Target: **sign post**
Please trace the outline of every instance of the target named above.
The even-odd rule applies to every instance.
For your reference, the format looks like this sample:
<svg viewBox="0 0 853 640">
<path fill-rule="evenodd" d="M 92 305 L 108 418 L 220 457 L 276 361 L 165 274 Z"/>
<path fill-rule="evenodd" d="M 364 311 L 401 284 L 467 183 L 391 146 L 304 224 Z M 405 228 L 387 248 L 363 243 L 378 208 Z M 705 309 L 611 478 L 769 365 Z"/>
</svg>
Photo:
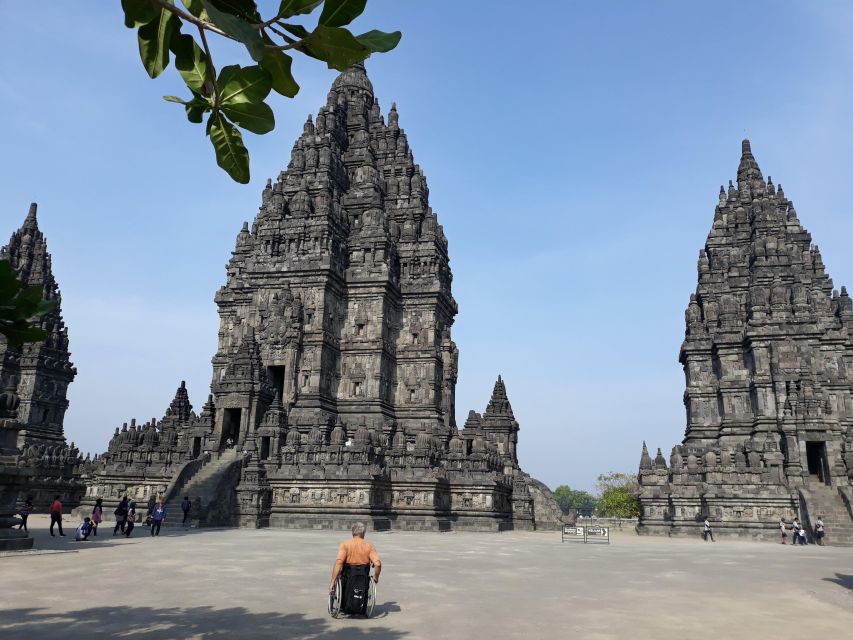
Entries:
<svg viewBox="0 0 853 640">
<path fill-rule="evenodd" d="M 577 525 L 573 526 L 567 525 L 561 526 L 561 542 L 578 542 L 594 544 L 610 544 L 609 527 L 596 525 Z"/>
</svg>

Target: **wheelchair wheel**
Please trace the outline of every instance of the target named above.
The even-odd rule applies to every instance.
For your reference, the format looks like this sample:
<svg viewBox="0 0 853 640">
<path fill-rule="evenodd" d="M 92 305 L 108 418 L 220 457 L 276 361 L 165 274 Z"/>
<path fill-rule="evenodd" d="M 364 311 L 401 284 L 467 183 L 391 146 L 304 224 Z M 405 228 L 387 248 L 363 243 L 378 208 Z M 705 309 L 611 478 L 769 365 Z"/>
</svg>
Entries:
<svg viewBox="0 0 853 640">
<path fill-rule="evenodd" d="M 371 576 L 370 580 L 367 597 L 367 602 L 365 612 L 365 617 L 369 618 L 372 616 L 376 602 L 377 592 L 377 587 Z"/>
<path fill-rule="evenodd" d="M 335 582 L 332 592 L 328 595 L 328 604 L 327 609 L 329 614 L 334 618 L 338 618 L 341 614 L 342 598 L 343 594 L 341 577 L 338 577 Z"/>
</svg>

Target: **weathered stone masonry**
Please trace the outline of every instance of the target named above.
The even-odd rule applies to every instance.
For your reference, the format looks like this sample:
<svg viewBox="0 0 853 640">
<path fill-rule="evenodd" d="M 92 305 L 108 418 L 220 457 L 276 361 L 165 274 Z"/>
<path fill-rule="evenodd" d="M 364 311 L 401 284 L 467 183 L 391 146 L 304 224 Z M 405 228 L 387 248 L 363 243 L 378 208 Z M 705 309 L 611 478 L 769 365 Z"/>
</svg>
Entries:
<svg viewBox="0 0 853 640">
<path fill-rule="evenodd" d="M 118 429 L 89 484 L 87 506 L 97 495 L 113 502 L 126 492 L 141 501 L 164 492 L 169 499 L 185 494 L 198 498 L 202 523 L 232 523 L 244 526 L 341 527 L 360 517 L 378 528 L 473 529 L 531 528 L 558 524 L 551 494 L 520 470 L 516 452 L 518 427 L 500 377 L 484 415 L 471 412 L 463 430 L 454 420 L 458 354 L 450 332 L 458 308 L 452 294 L 447 240 L 430 205 L 425 177 L 414 159 L 394 104 L 384 119 L 363 66 L 356 65 L 335 80 L 325 105 L 294 144 L 288 168 L 264 189 L 261 207 L 251 227 L 244 223 L 228 266 L 226 284 L 215 294 L 220 316 L 218 349 L 213 359 L 212 392 L 200 415 L 192 411 L 183 383 L 163 420 Z"/>
</svg>

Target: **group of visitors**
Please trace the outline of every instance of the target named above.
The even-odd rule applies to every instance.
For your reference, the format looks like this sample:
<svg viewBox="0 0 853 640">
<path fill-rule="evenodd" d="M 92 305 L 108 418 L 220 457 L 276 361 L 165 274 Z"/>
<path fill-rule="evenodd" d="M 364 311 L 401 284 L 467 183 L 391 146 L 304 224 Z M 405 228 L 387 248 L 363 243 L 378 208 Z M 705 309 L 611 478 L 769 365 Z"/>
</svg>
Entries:
<svg viewBox="0 0 853 640">
<path fill-rule="evenodd" d="M 800 524 L 795 517 L 791 525 L 792 545 L 807 545 L 807 531 L 805 526 Z M 818 516 L 814 528 L 813 535 L 814 539 L 819 546 L 824 546 L 825 531 L 825 527 L 822 517 Z M 705 517 L 703 525 L 703 537 L 705 541 L 715 541 L 711 525 L 707 517 Z M 787 530 L 787 525 L 784 519 L 780 519 L 779 525 L 781 534 L 780 541 L 781 544 L 786 544 L 788 535 Z"/>
<path fill-rule="evenodd" d="M 798 522 L 797 518 L 794 518 L 791 525 L 792 545 L 807 545 L 807 531 L 806 527 Z M 825 526 L 821 516 L 818 516 L 814 526 L 813 536 L 816 543 L 820 546 L 824 546 L 825 530 Z M 779 525 L 780 529 L 780 544 L 786 544 L 788 535 L 787 532 L 787 525 L 784 519 L 780 519 Z"/>
<path fill-rule="evenodd" d="M 115 521 L 113 536 L 120 534 L 128 538 L 132 535 L 137 519 L 136 502 L 124 496 L 114 511 Z M 86 516 L 76 529 L 74 536 L 74 541 L 87 541 L 90 535 L 96 537 L 98 529 L 104 518 L 103 498 L 97 498 L 91 516 Z M 163 522 L 166 518 L 166 504 L 164 499 L 156 500 L 153 495 L 149 500 L 146 518 L 144 524 L 150 527 L 150 536 L 159 536 Z M 50 535 L 55 537 L 54 531 L 57 527 L 59 536 L 66 537 L 62 525 L 63 506 L 60 495 L 56 495 L 49 508 L 50 522 Z M 34 509 L 32 498 L 27 498 L 19 513 L 21 520 L 18 529 L 28 532 L 28 518 Z M 182 525 L 186 527 L 190 519 L 192 503 L 186 495 L 181 504 L 183 515 Z"/>
</svg>

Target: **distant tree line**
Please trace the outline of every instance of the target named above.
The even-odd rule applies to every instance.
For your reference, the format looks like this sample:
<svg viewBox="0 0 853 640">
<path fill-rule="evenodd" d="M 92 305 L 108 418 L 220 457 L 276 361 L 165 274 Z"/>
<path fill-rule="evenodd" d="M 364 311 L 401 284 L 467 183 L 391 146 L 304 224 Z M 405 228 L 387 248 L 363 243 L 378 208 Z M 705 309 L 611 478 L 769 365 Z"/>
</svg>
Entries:
<svg viewBox="0 0 853 640">
<path fill-rule="evenodd" d="M 558 504 L 564 513 L 574 510 L 579 515 L 587 517 L 591 516 L 629 518 L 639 516 L 640 512 L 639 503 L 636 495 L 638 484 L 636 474 L 614 472 L 598 475 L 595 495 L 582 490 L 575 490 L 566 485 L 559 485 L 554 492 Z"/>
</svg>

